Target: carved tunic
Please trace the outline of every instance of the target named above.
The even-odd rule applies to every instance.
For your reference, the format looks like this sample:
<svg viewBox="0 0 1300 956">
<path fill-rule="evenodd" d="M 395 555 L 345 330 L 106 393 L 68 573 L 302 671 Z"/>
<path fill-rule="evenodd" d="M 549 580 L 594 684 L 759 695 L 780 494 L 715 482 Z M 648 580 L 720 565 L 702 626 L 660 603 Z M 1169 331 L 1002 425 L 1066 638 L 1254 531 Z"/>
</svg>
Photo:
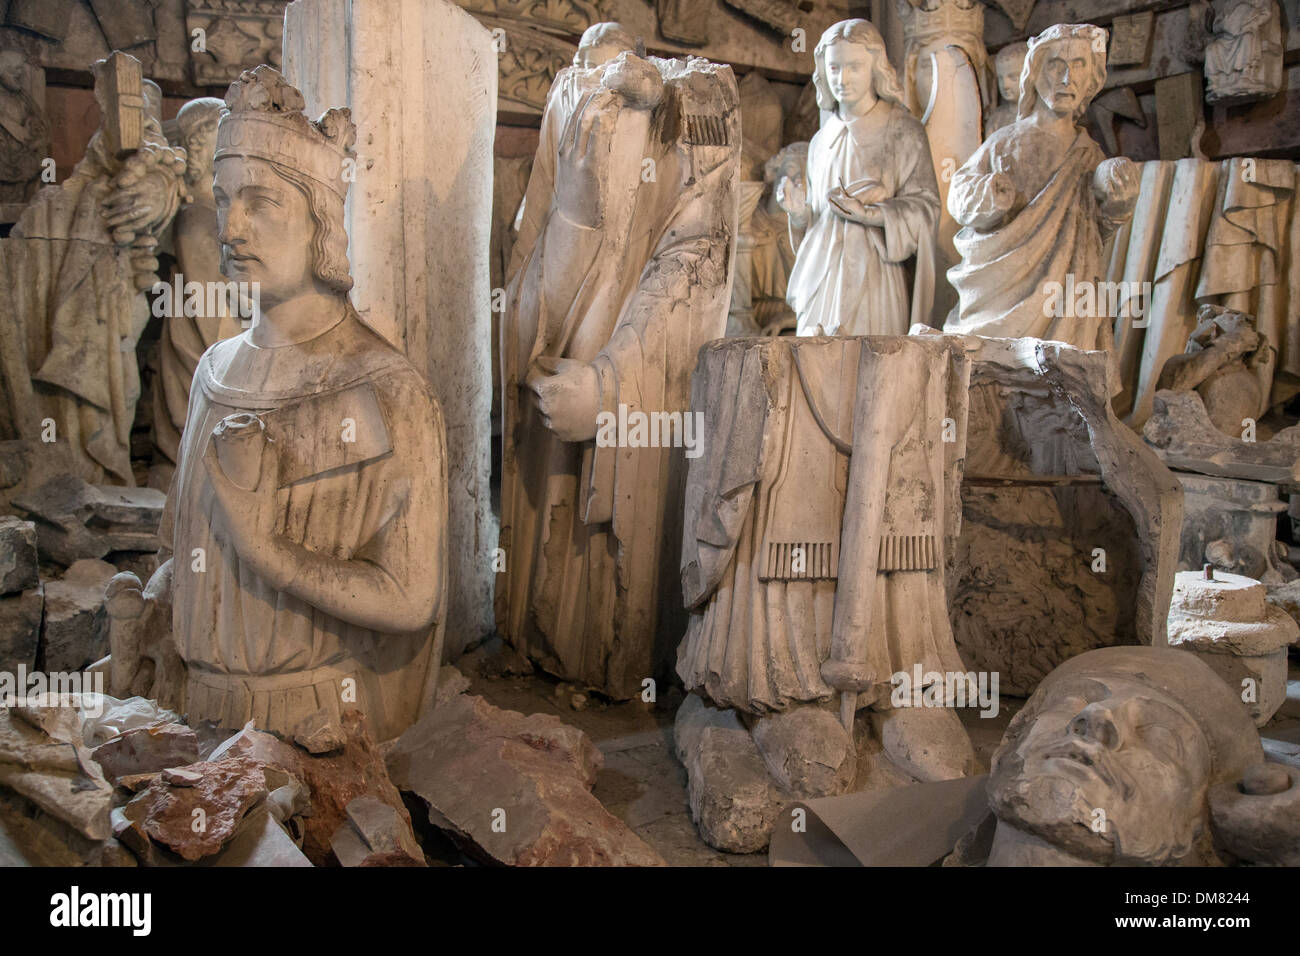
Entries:
<svg viewBox="0 0 1300 956">
<path fill-rule="evenodd" d="M 769 341 L 758 347 L 733 340 L 710 347 L 702 356 L 694 387 L 696 407 L 707 407 L 705 454 L 692 463 L 686 491 L 686 538 L 683 545 L 682 582 L 692 621 L 678 654 L 678 672 L 688 690 L 700 691 L 716 704 L 760 715 L 835 696 L 821 674 L 822 663 L 841 654 L 868 675 L 870 687 L 859 699 L 860 706 L 888 707 L 890 676 L 920 663 L 924 672 L 963 670 L 948 619 L 944 579 L 946 556 L 960 521 L 959 495 L 969 364 L 953 362 L 946 342 L 925 337 L 851 338 Z M 941 442 L 944 418 L 953 418 L 955 442 Z"/>
<path fill-rule="evenodd" d="M 394 737 L 415 720 L 431 689 L 433 628 L 406 633 L 381 633 L 336 619 L 289 593 L 276 590 L 245 566 L 231 544 L 212 534 L 213 494 L 203 460 L 214 426 L 228 415 L 249 411 L 263 419 L 268 437 L 280 444 L 279 535 L 313 553 L 374 565 L 398 582 L 404 593 L 440 611 L 444 582 L 441 539 L 446 525 L 446 462 L 441 412 L 414 367 L 350 312 L 345 319 L 309 342 L 269 349 L 256 347 L 247 332 L 207 349 L 196 372 L 180 456 L 160 534 L 174 548 L 173 634 L 188 671 L 186 702 L 191 720 L 209 719 L 229 728 L 253 719 L 261 729 L 290 735 L 300 720 L 322 711 L 331 721 L 353 704 L 365 712 L 378 739 Z"/>
</svg>

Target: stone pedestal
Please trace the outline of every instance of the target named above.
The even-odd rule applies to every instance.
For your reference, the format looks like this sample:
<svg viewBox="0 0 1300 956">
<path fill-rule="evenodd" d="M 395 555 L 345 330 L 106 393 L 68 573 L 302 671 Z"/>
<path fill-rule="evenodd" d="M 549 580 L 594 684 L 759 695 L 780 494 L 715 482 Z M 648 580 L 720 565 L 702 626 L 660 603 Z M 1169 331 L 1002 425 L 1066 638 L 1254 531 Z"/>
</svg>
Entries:
<svg viewBox="0 0 1300 956">
<path fill-rule="evenodd" d="M 497 65 L 490 32 L 447 0 L 297 0 L 286 9 L 283 55 L 285 77 L 302 91 L 311 117 L 330 107 L 350 107 L 358 127 L 355 176 L 346 207 L 350 262 L 355 284 L 351 297 L 363 319 L 397 345 L 426 377 L 445 415 L 449 476 L 447 651 L 452 654 L 492 629 L 492 551 L 498 538 L 489 492 L 491 391 L 490 240 Z"/>
<path fill-rule="evenodd" d="M 1238 575 L 1215 572 L 1208 579 L 1202 571 L 1177 573 L 1168 623 L 1168 645 L 1196 653 L 1238 694 L 1257 727 L 1265 725 L 1286 699 L 1287 645 L 1294 641 L 1300 628 L 1285 611 L 1266 602 L 1266 588 L 1256 580 Z"/>
<path fill-rule="evenodd" d="M 1278 486 L 1270 483 L 1175 472 L 1184 492 L 1184 521 L 1182 530 L 1179 571 L 1198 570 L 1206 563 L 1211 563 L 1219 570 L 1239 573 L 1259 580 L 1272 569 L 1272 580 L 1284 580 L 1275 553 L 1278 516 L 1285 506 L 1279 497 Z"/>
</svg>

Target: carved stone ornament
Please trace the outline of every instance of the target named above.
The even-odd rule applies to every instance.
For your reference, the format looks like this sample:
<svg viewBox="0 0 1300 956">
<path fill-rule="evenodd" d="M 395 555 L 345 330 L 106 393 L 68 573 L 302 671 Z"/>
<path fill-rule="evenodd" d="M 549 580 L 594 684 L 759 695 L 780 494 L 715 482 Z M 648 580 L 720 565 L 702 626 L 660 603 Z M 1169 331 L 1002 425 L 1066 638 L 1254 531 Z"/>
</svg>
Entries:
<svg viewBox="0 0 1300 956">
<path fill-rule="evenodd" d="M 187 0 L 186 20 L 194 82 L 201 86 L 224 86 L 237 79 L 242 71 L 264 63 L 278 68 L 281 61 L 281 44 L 286 0 Z M 194 30 L 203 30 L 196 38 Z"/>
</svg>

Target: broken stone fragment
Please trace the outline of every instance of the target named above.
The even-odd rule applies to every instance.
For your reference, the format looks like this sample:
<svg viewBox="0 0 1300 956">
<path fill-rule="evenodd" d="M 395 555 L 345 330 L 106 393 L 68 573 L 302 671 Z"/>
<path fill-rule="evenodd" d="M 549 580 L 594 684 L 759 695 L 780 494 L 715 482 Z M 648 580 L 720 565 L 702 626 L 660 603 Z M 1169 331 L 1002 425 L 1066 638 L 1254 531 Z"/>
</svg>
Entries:
<svg viewBox="0 0 1300 956">
<path fill-rule="evenodd" d="M 307 717 L 296 726 L 292 735 L 293 742 L 299 745 L 312 754 L 323 754 L 341 749 L 346 743 L 345 736 L 341 728 L 324 711 L 317 711 Z"/>
<path fill-rule="evenodd" d="M 1286 429 L 1266 441 L 1247 441 L 1220 432 L 1211 422 L 1201 397 L 1197 392 L 1163 389 L 1155 393 L 1152 418 L 1148 419 L 1143 429 L 1143 439 L 1170 468 L 1207 475 L 1284 484 L 1300 484 L 1300 429 Z"/>
<path fill-rule="evenodd" d="M 80 721 L 75 708 L 38 705 L 0 707 L 0 790 L 14 793 L 91 841 L 104 840 L 111 835 L 109 816 L 113 790 L 81 741 Z"/>
<path fill-rule="evenodd" d="M 0 595 L 9 595 L 37 587 L 39 582 L 35 525 L 31 522 L 21 520 L 11 515 L 0 515 Z"/>
<path fill-rule="evenodd" d="M 34 668 L 39 645 L 44 604 L 44 588 L 39 586 L 18 594 L 0 597 L 0 671 L 16 673 L 21 665 L 30 673 Z"/>
<path fill-rule="evenodd" d="M 352 801 L 346 809 L 348 822 L 335 833 L 331 841 L 335 855 L 341 865 L 347 867 L 401 866 L 425 866 L 424 856 L 415 838 L 408 820 L 404 819 L 389 805 L 371 796 L 364 796 Z"/>
<path fill-rule="evenodd" d="M 1300 866 L 1300 769 L 1276 763 L 1263 763 L 1248 769 L 1240 781 L 1218 784 L 1210 790 L 1209 801 L 1216 837 L 1233 856 L 1240 860 L 1258 865 Z"/>
<path fill-rule="evenodd" d="M 90 485 L 74 475 L 62 474 L 15 498 L 11 505 L 34 520 L 39 552 L 43 558 L 68 566 L 80 559 L 97 559 L 116 551 L 155 552 L 160 548 L 157 533 L 166 496 L 156 489 Z"/>
<path fill-rule="evenodd" d="M 1264 726 L 1286 699 L 1287 647 L 1300 636 L 1300 626 L 1282 609 L 1267 602 L 1265 585 L 1244 576 L 1219 572 L 1178 572 L 1168 622 L 1168 645 L 1195 653 L 1233 689 L 1258 726 Z"/>
<path fill-rule="evenodd" d="M 755 853 L 766 849 L 781 809 L 796 797 L 774 785 L 752 736 L 734 710 L 711 707 L 697 694 L 689 694 L 676 714 L 675 737 L 677 754 L 687 771 L 689 808 L 702 839 L 711 846 L 730 853 Z"/>
<path fill-rule="evenodd" d="M 181 724 L 163 724 L 130 730 L 97 747 L 91 754 L 100 764 L 109 778 L 115 780 L 130 775 L 183 767 L 199 762 L 197 738 L 193 730 Z M 175 781 L 164 775 L 164 779 L 175 785 Z"/>
<path fill-rule="evenodd" d="M 479 858 L 508 865 L 531 866 L 595 865 L 663 865 L 663 859 L 619 820 L 611 815 L 590 792 L 603 757 L 585 734 L 549 715 L 527 715 L 496 709 L 481 697 L 462 695 L 430 710 L 396 742 L 388 756 L 388 772 L 399 789 L 417 794 L 429 808 L 430 822 L 447 831 L 460 846 Z"/>
<path fill-rule="evenodd" d="M 90 695 L 83 694 L 81 698 L 83 705 L 83 732 L 86 744 L 91 747 L 95 747 L 131 730 L 167 723 L 181 723 L 181 717 L 174 712 L 160 707 L 157 701 L 141 697 L 118 699 L 106 694 Z"/>
<path fill-rule="evenodd" d="M 347 821 L 346 807 L 356 798 L 367 795 L 374 796 L 394 809 L 409 826 L 410 817 L 397 790 L 390 781 L 377 745 L 368 731 L 364 716 L 355 710 L 343 713 L 341 723 L 346 743 L 337 752 L 316 756 L 249 725 L 213 750 L 210 761 L 237 754 L 252 756 L 295 777 L 307 787 L 310 794 L 311 813 L 303 821 L 303 852 L 315 866 L 333 866 L 334 858 L 331 842 L 334 835 Z"/>
<path fill-rule="evenodd" d="M 173 766 L 161 771 L 161 776 L 164 782 L 176 787 L 191 787 L 196 786 L 202 781 L 202 773 L 189 767 L 182 766 L 178 767 Z"/>
<path fill-rule="evenodd" d="M 1283 610 L 1300 625 L 1300 579 L 1282 584 L 1268 587 L 1267 600 L 1270 604 Z M 1300 646 L 1300 633 L 1298 633 L 1297 641 L 1293 642 L 1293 646 Z"/>
<path fill-rule="evenodd" d="M 196 861 L 219 852 L 232 837 L 247 812 L 268 794 L 262 761 L 246 756 L 231 756 L 220 760 L 193 764 L 187 769 L 201 776 L 194 785 L 174 786 L 160 776 L 130 801 L 125 808 L 126 819 L 146 835 L 188 861 Z"/>
<path fill-rule="evenodd" d="M 90 840 L 52 816 L 38 811 L 34 815 L 24 807 L 22 799 L 10 794 L 0 794 L 0 867 L 26 866 L 93 867 L 128 867 L 137 865 L 136 858 L 115 839 Z"/>
<path fill-rule="evenodd" d="M 104 588 L 117 570 L 111 565 L 101 560 L 76 560 L 61 579 L 46 583 L 43 637 L 44 669 L 51 672 L 73 672 L 81 669 L 105 656 L 109 651 L 108 617 L 104 604 Z"/>
</svg>

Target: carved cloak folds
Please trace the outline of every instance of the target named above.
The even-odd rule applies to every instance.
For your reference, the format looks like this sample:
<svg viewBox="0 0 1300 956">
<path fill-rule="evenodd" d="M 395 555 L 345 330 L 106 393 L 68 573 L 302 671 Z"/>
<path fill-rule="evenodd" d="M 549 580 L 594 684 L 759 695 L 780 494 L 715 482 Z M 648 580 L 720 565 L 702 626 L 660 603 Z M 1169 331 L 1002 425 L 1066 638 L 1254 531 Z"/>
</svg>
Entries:
<svg viewBox="0 0 1300 956">
<path fill-rule="evenodd" d="M 680 539 L 680 498 L 685 462 L 681 447 L 600 447 L 593 441 L 564 443 L 545 427 L 522 384 L 530 371 L 559 356 L 593 364 L 599 374 L 602 412 L 686 412 L 693 364 L 700 345 L 724 333 L 735 241 L 740 144 L 737 88 L 730 69 L 701 61 L 653 61 L 665 80 L 663 96 L 651 111 L 592 96 L 603 69 L 569 71 L 549 103 L 516 251 L 518 268 L 510 284 L 502 329 L 503 431 L 502 543 L 508 564 L 497 590 L 497 625 L 512 643 L 554 673 L 624 699 L 638 693 L 681 636 L 680 603 L 675 568 Z M 573 222 L 552 199 L 568 175 L 565 164 L 604 163 L 598 219 L 592 225 Z M 614 124 L 609 153 L 595 156 L 560 151 L 581 125 L 584 109 L 603 109 L 599 122 Z M 582 87 L 576 110 L 568 84 Z"/>
</svg>

